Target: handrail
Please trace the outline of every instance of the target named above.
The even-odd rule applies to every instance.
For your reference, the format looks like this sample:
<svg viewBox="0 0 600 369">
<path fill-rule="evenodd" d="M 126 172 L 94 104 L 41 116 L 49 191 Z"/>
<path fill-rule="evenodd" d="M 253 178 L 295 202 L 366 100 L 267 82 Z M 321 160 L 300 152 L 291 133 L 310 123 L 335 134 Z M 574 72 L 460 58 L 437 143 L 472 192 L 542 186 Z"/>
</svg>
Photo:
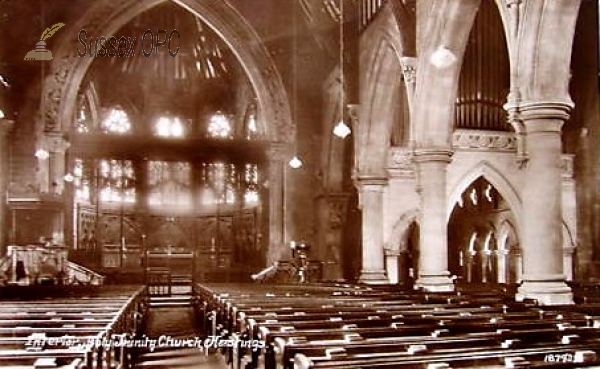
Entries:
<svg viewBox="0 0 600 369">
<path fill-rule="evenodd" d="M 98 273 L 92 270 L 70 261 L 68 261 L 66 266 L 68 271 L 75 272 L 79 272 L 87 277 L 87 281 L 79 281 L 74 274 L 72 277 L 75 281 L 92 285 L 102 285 L 104 281 L 105 277 Z"/>
</svg>

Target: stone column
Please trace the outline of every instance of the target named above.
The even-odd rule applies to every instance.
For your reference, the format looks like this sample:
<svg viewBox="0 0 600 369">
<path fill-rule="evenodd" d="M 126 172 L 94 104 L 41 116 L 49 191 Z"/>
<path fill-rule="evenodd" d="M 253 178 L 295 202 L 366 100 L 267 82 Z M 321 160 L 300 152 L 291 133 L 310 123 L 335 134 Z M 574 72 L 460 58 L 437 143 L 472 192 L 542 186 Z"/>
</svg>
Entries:
<svg viewBox="0 0 600 369">
<path fill-rule="evenodd" d="M 521 112 L 526 131 L 527 139 L 528 160 L 525 170 L 522 208 L 523 212 L 522 250 L 523 256 L 523 283 L 518 291 L 517 299 L 532 298 L 545 305 L 574 303 L 570 288 L 566 285 L 563 270 L 562 229 L 562 206 L 561 143 L 561 127 L 569 117 L 570 106 L 562 103 L 542 103 L 522 104 Z"/>
<path fill-rule="evenodd" d="M 386 272 L 390 283 L 395 284 L 400 283 L 400 257 L 401 253 L 397 250 L 393 249 L 385 249 L 385 262 Z"/>
<path fill-rule="evenodd" d="M 10 176 L 8 141 L 8 136 L 14 125 L 14 121 L 0 118 L 0 194 L 2 201 L 0 204 L 0 255 L 6 255 L 6 248 L 5 246 L 8 240 L 7 234 L 9 213 L 7 205 L 4 200 L 7 198 L 7 192 Z"/>
<path fill-rule="evenodd" d="M 511 250 L 509 256 L 512 263 L 514 263 L 515 276 L 515 280 L 509 280 L 509 283 L 514 283 L 512 282 L 521 283 L 523 279 L 523 261 L 522 252 L 520 248 L 513 250 Z M 511 267 L 510 263 L 508 267 Z"/>
<path fill-rule="evenodd" d="M 62 194 L 64 189 L 64 183 L 66 151 L 70 145 L 63 136 L 62 132 L 45 132 L 41 140 L 41 149 L 48 153 L 47 157 L 38 157 L 39 182 L 40 192 L 45 193 L 50 193 L 56 195 Z"/>
<path fill-rule="evenodd" d="M 442 149 L 438 150 L 421 150 L 416 151 L 414 158 L 418 169 L 419 187 L 421 202 L 421 227 L 419 245 L 420 249 L 419 264 L 419 273 L 415 287 L 428 291 L 437 292 L 450 291 L 454 290 L 453 282 L 449 276 L 448 265 L 447 227 L 446 214 L 446 170 L 451 158 L 451 152 Z"/>
<path fill-rule="evenodd" d="M 413 116 L 414 102 L 414 93 L 416 85 L 416 79 L 417 57 L 406 57 L 401 57 L 402 71 L 407 91 L 407 95 L 408 105 L 411 116 Z M 414 127 L 413 123 L 410 126 L 409 138 L 410 146 L 413 147 L 415 138 Z"/>
<path fill-rule="evenodd" d="M 495 251 L 495 256 L 497 259 L 497 283 L 505 284 L 509 282 L 508 274 L 508 260 L 509 254 L 508 250 L 500 249 Z M 512 282 L 514 281 L 509 281 Z"/>
<path fill-rule="evenodd" d="M 563 273 L 567 281 L 573 281 L 574 277 L 574 270 L 573 266 L 575 247 L 566 245 L 563 248 Z"/>
<path fill-rule="evenodd" d="M 286 169 L 286 151 L 284 147 L 274 145 L 267 149 L 266 153 L 268 160 L 268 215 L 267 223 L 268 231 L 268 242 L 266 254 L 266 262 L 267 266 L 271 265 L 278 260 L 289 257 L 289 251 L 286 242 L 286 201 L 285 197 L 286 177 L 285 173 Z"/>
<path fill-rule="evenodd" d="M 330 192 L 318 197 L 318 221 L 320 225 L 317 244 L 315 248 L 311 249 L 311 258 L 319 260 L 323 263 L 323 280 L 337 280 L 342 279 L 343 275 L 342 266 L 343 235 L 344 225 L 346 219 L 347 207 L 350 194 L 343 192 Z"/>
<path fill-rule="evenodd" d="M 358 176 L 357 181 L 360 199 L 360 206 L 362 210 L 362 267 L 359 282 L 373 284 L 388 283 L 384 263 L 383 230 L 383 195 L 385 187 L 387 184 L 387 178 L 380 176 Z"/>
</svg>

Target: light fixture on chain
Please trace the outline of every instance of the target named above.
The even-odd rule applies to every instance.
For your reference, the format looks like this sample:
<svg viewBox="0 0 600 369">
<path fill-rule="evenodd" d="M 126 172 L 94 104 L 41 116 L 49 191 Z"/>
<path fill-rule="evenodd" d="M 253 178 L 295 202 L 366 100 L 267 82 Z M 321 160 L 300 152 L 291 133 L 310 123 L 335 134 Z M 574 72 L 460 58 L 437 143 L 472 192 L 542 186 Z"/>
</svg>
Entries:
<svg viewBox="0 0 600 369">
<path fill-rule="evenodd" d="M 299 159 L 297 155 L 295 155 L 288 163 L 291 168 L 296 169 L 300 168 L 303 164 L 303 162 Z"/>
<path fill-rule="evenodd" d="M 344 43 L 344 9 L 343 4 L 344 0 L 340 0 L 339 13 L 339 49 L 340 61 L 339 65 L 340 77 L 340 92 L 339 111 L 340 121 L 335 126 L 333 130 L 333 134 L 338 137 L 343 139 L 351 133 L 351 129 L 344 121 L 345 96 L 344 91 L 345 87 L 344 72 L 344 50 L 345 52 Z"/>
<path fill-rule="evenodd" d="M 298 133 L 297 132 L 298 121 L 297 116 L 298 95 L 297 92 L 297 16 L 296 5 L 293 5 L 292 14 L 293 29 L 292 42 L 293 57 L 292 64 L 293 86 L 293 114 L 294 122 L 296 125 L 296 141 L 295 145 L 297 150 Z M 296 169 L 300 168 L 303 164 L 302 160 L 298 156 L 296 153 L 293 158 L 287 163 L 291 168 Z"/>
<path fill-rule="evenodd" d="M 75 179 L 74 175 L 70 173 L 66 173 L 68 174 L 65 174 L 63 178 L 65 182 L 66 182 L 70 183 L 74 181 Z"/>
<path fill-rule="evenodd" d="M 6 77 L 4 77 L 1 73 L 0 76 L 0 86 L 4 86 L 2 87 L 4 88 L 0 89 L 0 94 L 2 89 L 8 89 L 10 86 Z M 5 118 L 6 116 L 5 112 L 2 110 L 2 106 L 0 106 L 0 120 Z M 0 103 L 2 100 L 0 95 L 0 97 Z"/>
<path fill-rule="evenodd" d="M 445 69 L 457 62 L 457 58 L 455 54 L 444 45 L 440 45 L 432 54 L 430 57 L 430 63 L 439 69 Z"/>
<path fill-rule="evenodd" d="M 49 158 L 50 156 L 49 152 L 46 150 L 42 149 L 38 149 L 35 153 L 35 157 L 41 160 L 45 160 Z"/>
</svg>

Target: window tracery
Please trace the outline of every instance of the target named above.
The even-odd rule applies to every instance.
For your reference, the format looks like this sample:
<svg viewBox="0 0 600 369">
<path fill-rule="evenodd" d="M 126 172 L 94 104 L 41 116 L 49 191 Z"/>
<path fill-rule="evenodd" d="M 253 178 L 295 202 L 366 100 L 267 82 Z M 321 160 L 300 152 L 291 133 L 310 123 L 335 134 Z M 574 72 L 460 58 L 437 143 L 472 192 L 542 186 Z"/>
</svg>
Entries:
<svg viewBox="0 0 600 369">
<path fill-rule="evenodd" d="M 113 202 L 134 203 L 136 199 L 135 175 L 132 160 L 103 159 L 99 161 L 98 168 L 99 192 L 99 200 L 105 202 Z"/>
<path fill-rule="evenodd" d="M 164 116 L 157 119 L 153 128 L 154 135 L 159 137 L 163 137 L 180 138 L 186 136 L 188 132 L 188 127 L 184 123 L 179 117 L 166 117 Z"/>
<path fill-rule="evenodd" d="M 151 205 L 166 205 L 187 206 L 192 205 L 191 176 L 191 164 L 183 162 L 149 161 L 148 164 L 148 180 L 149 190 L 148 203 Z"/>
<path fill-rule="evenodd" d="M 228 116 L 218 110 L 217 112 L 210 117 L 208 128 L 208 136 L 212 138 L 232 138 L 232 134 L 233 132 L 230 120 Z"/>
<path fill-rule="evenodd" d="M 112 134 L 125 134 L 131 132 L 132 126 L 129 118 L 126 112 L 122 109 L 118 107 L 114 107 L 109 109 L 107 114 L 105 118 L 101 122 L 100 128 L 103 133 Z"/>
</svg>

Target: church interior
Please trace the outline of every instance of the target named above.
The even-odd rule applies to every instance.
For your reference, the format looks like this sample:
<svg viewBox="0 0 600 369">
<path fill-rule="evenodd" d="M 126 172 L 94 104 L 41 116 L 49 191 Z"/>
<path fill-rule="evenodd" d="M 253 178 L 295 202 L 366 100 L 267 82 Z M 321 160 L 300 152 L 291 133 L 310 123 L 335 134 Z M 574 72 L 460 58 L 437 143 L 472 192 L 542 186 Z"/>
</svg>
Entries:
<svg viewBox="0 0 600 369">
<path fill-rule="evenodd" d="M 0 361 L 0 367 L 21 368 L 472 368 L 572 368 L 600 366 L 600 0 L 0 0 L 0 109 Z"/>
</svg>

